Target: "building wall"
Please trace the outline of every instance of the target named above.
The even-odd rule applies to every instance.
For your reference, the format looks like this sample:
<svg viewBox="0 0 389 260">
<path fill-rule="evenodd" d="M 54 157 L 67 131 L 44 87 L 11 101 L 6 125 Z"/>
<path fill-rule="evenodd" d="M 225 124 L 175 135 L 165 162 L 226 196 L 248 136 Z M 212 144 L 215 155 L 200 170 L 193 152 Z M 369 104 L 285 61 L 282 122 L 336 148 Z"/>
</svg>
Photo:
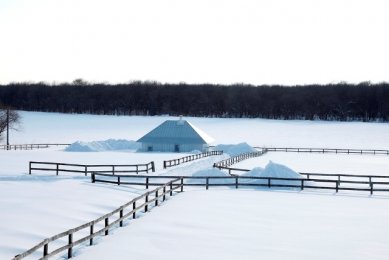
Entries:
<svg viewBox="0 0 389 260">
<path fill-rule="evenodd" d="M 150 151 L 151 152 L 177 152 L 176 149 L 176 145 L 174 144 L 168 144 L 148 143 L 142 143 L 142 146 L 141 151 L 146 152 Z M 196 150 L 203 152 L 208 151 L 209 146 L 206 144 L 181 144 L 179 145 L 178 146 L 178 152 L 190 152 Z"/>
</svg>

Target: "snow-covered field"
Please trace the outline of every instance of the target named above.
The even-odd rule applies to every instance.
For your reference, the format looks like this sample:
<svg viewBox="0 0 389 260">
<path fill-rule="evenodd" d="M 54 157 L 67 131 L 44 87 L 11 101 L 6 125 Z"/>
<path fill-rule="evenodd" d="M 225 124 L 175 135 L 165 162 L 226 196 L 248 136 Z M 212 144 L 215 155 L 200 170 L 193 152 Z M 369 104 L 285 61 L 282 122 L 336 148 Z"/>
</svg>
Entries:
<svg viewBox="0 0 389 260">
<path fill-rule="evenodd" d="M 341 122 L 271 120 L 263 119 L 227 119 L 205 118 L 185 118 L 214 138 L 216 143 L 223 144 L 246 142 L 251 145 L 279 147 L 283 146 L 345 148 L 365 148 L 388 149 L 389 143 L 389 124 L 383 123 Z M 155 127 L 166 120 L 172 118 L 160 116 L 151 117 L 133 116 L 114 116 L 78 115 L 50 113 L 22 112 L 23 131 L 12 133 L 11 143 L 72 143 L 76 141 L 91 141 L 112 139 L 121 139 L 136 140 Z"/>
<path fill-rule="evenodd" d="M 319 173 L 353 174 L 370 175 L 385 175 L 389 176 L 389 156 L 385 155 L 362 155 L 354 154 L 350 155 L 346 154 L 326 154 L 304 153 L 296 153 L 292 152 L 288 153 L 282 152 L 268 152 L 262 156 L 246 160 L 233 165 L 234 168 L 251 169 L 255 167 L 265 167 L 269 161 L 286 165 L 294 170 L 298 172 Z"/>
<path fill-rule="evenodd" d="M 389 223 L 388 199 L 351 196 L 343 196 L 315 193 L 277 192 L 238 190 L 211 190 L 207 191 L 190 191 L 176 196 L 162 206 L 154 209 L 149 215 L 130 223 L 128 227 L 116 231 L 114 235 L 107 238 L 95 247 L 87 248 L 80 253 L 78 259 L 170 259 L 235 259 L 345 259 L 388 259 L 389 252 L 387 230 Z"/>
<path fill-rule="evenodd" d="M 81 259 L 112 258 L 126 259 L 131 255 L 134 259 L 160 257 L 198 259 L 252 259 L 260 256 L 266 259 L 376 259 L 383 259 L 389 253 L 383 245 L 389 242 L 384 234 L 389 212 L 389 195 L 370 195 L 366 193 L 345 192 L 335 195 L 331 192 L 299 192 L 217 189 L 205 192 L 194 189 L 177 195 L 162 206 L 134 221 L 126 228 L 114 231 L 115 235 L 102 239 L 97 246 L 75 252 Z M 129 150 L 94 152 L 65 152 L 63 147 L 28 151 L 0 151 L 0 259 L 7 259 L 31 247 L 47 237 L 84 223 L 111 211 L 144 191 L 142 187 L 128 187 L 99 184 L 91 184 L 89 178 L 74 174 L 34 173 L 31 177 L 27 174 L 29 161 L 44 161 L 86 164 L 128 164 L 156 162 L 156 174 L 189 175 L 207 173 L 214 162 L 224 159 L 227 155 L 206 158 L 166 170 L 162 170 L 162 161 L 187 155 L 172 153 L 137 153 Z M 253 119 L 186 118 L 216 139 L 215 145 L 244 142 L 259 146 L 354 148 L 389 149 L 389 124 L 378 123 L 301 121 L 285 121 Z M 52 113 L 21 112 L 23 119 L 23 130 L 11 133 L 11 143 L 67 143 L 116 139 L 136 140 L 169 117 L 141 117 L 78 115 L 67 115 Z M 389 156 L 279 153 L 273 152 L 260 157 L 244 161 L 233 166 L 244 168 L 265 167 L 269 161 L 284 164 L 296 171 L 334 173 L 348 173 L 389 175 Z M 102 254 L 117 250 L 113 244 L 125 245 L 126 252 L 118 251 L 112 256 Z M 197 251 L 193 256 L 183 253 Z"/>
</svg>

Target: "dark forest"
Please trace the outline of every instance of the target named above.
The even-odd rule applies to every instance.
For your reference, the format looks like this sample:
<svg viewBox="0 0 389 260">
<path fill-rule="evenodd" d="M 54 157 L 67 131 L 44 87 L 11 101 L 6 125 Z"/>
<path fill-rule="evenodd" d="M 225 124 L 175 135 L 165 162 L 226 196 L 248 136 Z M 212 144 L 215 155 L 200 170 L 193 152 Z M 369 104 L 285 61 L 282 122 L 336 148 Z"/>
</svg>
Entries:
<svg viewBox="0 0 389 260">
<path fill-rule="evenodd" d="M 372 121 L 389 122 L 389 83 L 372 84 L 368 82 L 357 84 L 342 83 L 322 85 L 286 86 L 256 86 L 241 84 L 228 85 L 200 84 L 163 84 L 156 82 L 133 82 L 122 84 L 89 83 L 82 80 L 76 80 L 72 83 L 67 83 L 52 85 L 45 83 L 11 83 L 7 85 L 0 85 L 0 105 L 9 106 L 19 110 L 70 113 L 80 113 L 114 115 L 177 115 L 207 117 L 236 117 L 282 119 L 328 120 L 351 121 Z"/>
</svg>

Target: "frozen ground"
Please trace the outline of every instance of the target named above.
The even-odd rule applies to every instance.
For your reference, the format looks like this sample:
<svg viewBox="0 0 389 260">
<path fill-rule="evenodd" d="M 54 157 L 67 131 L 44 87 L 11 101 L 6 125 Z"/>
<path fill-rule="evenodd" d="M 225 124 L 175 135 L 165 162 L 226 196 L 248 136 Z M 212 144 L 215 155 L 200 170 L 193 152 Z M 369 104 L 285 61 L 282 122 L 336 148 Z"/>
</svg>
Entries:
<svg viewBox="0 0 389 260">
<path fill-rule="evenodd" d="M 132 222 L 125 228 L 116 230 L 115 234 L 106 238 L 97 245 L 78 252 L 76 259 L 170 259 L 270 259 L 347 259 L 351 260 L 362 259 L 387 259 L 389 252 L 389 238 L 385 229 L 389 224 L 389 200 L 376 197 L 349 195 L 334 195 L 316 193 L 276 192 L 237 190 L 210 190 L 208 191 L 190 191 L 176 196 L 163 205 L 154 209 L 150 214 Z"/>
<path fill-rule="evenodd" d="M 341 122 L 269 120 L 263 119 L 227 119 L 205 118 L 185 118 L 215 139 L 215 144 L 225 144 L 246 142 L 251 145 L 268 146 L 278 147 L 283 146 L 316 147 L 343 148 L 363 148 L 388 149 L 389 141 L 389 124 L 383 123 Z M 136 140 L 158 125 L 171 117 L 111 116 L 85 115 L 78 115 L 51 113 L 21 112 L 23 125 L 23 130 L 12 134 L 11 143 L 72 143 L 76 141 L 91 141 L 112 139 L 119 139 Z"/>
<path fill-rule="evenodd" d="M 389 212 L 389 196 L 352 192 L 335 195 L 331 192 L 278 192 L 218 189 L 205 192 L 193 189 L 173 198 L 150 214 L 130 223 L 129 228 L 115 230 L 115 235 L 102 239 L 98 246 L 85 249 L 80 258 L 110 258 L 99 252 L 106 243 L 110 251 L 114 250 L 115 244 L 125 243 L 131 253 L 118 251 L 118 258 L 127 259 L 129 255 L 150 258 L 160 257 L 174 259 L 182 258 L 195 259 L 252 259 L 260 256 L 266 259 L 380 259 L 389 254 L 382 245 L 388 242 L 384 236 Z M 89 178 L 71 174 L 56 176 L 51 173 L 36 173 L 32 176 L 26 175 L 29 161 L 45 161 L 86 164 L 126 164 L 156 162 L 157 174 L 190 175 L 200 171 L 199 175 L 208 172 L 213 162 L 223 159 L 226 155 L 207 158 L 162 171 L 162 160 L 178 158 L 187 154 L 137 153 L 128 151 L 80 152 L 62 152 L 63 146 L 54 148 L 29 151 L 0 151 L 0 259 L 7 259 L 27 249 L 49 236 L 84 223 L 109 212 L 143 191 L 141 186 L 136 188 L 98 184 L 92 185 Z M 254 119 L 232 119 L 188 118 L 197 126 L 215 138 L 217 144 L 225 144 L 247 142 L 251 145 L 388 149 L 389 124 L 375 123 L 354 123 L 303 121 L 285 121 Z M 77 141 L 95 141 L 113 139 L 136 140 L 169 117 L 128 117 L 79 115 L 21 112 L 23 117 L 23 131 L 11 133 L 11 143 L 71 143 Z M 269 161 L 284 164 L 296 171 L 339 173 L 388 174 L 389 156 L 278 153 L 274 152 L 234 165 L 243 168 L 264 167 Z M 124 235 L 128 240 L 118 242 Z M 167 251 L 174 247 L 176 251 Z"/>
<path fill-rule="evenodd" d="M 270 161 L 286 165 L 296 171 L 300 172 L 323 173 L 354 174 L 386 175 L 389 175 L 389 156 L 383 155 L 364 155 L 330 154 L 292 153 L 276 152 L 269 152 L 262 156 L 246 160 L 233 165 L 232 167 L 238 168 L 251 169 L 255 167 L 260 167 L 264 168 L 268 163 Z"/>
</svg>

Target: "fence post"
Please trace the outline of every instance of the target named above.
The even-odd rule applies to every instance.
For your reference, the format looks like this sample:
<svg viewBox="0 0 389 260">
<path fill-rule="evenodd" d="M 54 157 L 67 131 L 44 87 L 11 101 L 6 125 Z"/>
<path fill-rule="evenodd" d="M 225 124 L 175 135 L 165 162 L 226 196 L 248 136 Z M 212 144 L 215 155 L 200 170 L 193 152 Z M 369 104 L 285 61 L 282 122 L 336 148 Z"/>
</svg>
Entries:
<svg viewBox="0 0 389 260">
<path fill-rule="evenodd" d="M 209 181 L 209 177 L 206 177 L 206 190 L 208 190 Z"/>
<path fill-rule="evenodd" d="M 183 184 L 184 186 L 183 181 L 183 177 L 181 177 L 181 192 L 183 192 Z"/>
<path fill-rule="evenodd" d="M 237 190 L 238 188 L 238 177 L 235 177 L 235 186 Z"/>
<path fill-rule="evenodd" d="M 301 190 L 304 190 L 304 179 L 301 179 Z"/>
<path fill-rule="evenodd" d="M 118 181 L 117 179 L 118 183 L 119 186 L 121 182 L 121 180 L 120 176 L 117 176 Z"/>
<path fill-rule="evenodd" d="M 336 193 L 338 193 L 339 187 L 339 182 L 336 182 Z"/>
<path fill-rule="evenodd" d="M 88 173 L 87 169 L 87 166 L 85 164 L 85 176 L 87 176 L 87 171 Z"/>
<path fill-rule="evenodd" d="M 109 224 L 109 220 L 108 217 L 106 218 L 105 219 L 105 228 L 109 227 L 108 226 Z M 106 237 L 109 233 L 109 230 L 107 229 L 106 228 L 105 232 Z"/>
<path fill-rule="evenodd" d="M 135 213 L 136 205 L 136 201 L 134 201 L 133 204 L 133 212 L 134 210 L 133 215 L 133 219 L 137 218 L 136 217 L 136 211 Z"/>
<path fill-rule="evenodd" d="M 116 166 L 112 165 L 112 174 L 115 175 L 115 167 Z"/>
<path fill-rule="evenodd" d="M 166 161 L 163 161 L 163 168 L 166 169 Z"/>
<path fill-rule="evenodd" d="M 31 170 L 32 162 L 30 160 L 29 165 L 29 175 L 31 175 Z"/>
<path fill-rule="evenodd" d="M 148 210 L 148 193 L 145 198 L 145 209 L 144 207 L 146 213 Z"/>
<path fill-rule="evenodd" d="M 120 219 L 124 218 L 123 217 L 123 208 L 122 208 L 119 213 L 119 215 Z M 120 226 L 121 228 L 123 225 L 123 221 L 124 220 L 120 220 Z"/>
<path fill-rule="evenodd" d="M 48 242 L 44 244 L 43 253 L 43 257 L 45 258 L 48 254 Z"/>
<path fill-rule="evenodd" d="M 371 183 L 370 190 L 370 194 L 373 195 L 373 189 L 374 191 L 373 187 L 373 183 Z"/>
<path fill-rule="evenodd" d="M 151 162 L 152 168 L 152 172 L 155 172 L 155 165 L 154 161 Z"/>
<path fill-rule="evenodd" d="M 158 190 L 156 190 L 155 195 L 156 199 L 155 202 L 155 206 L 158 206 Z"/>
<path fill-rule="evenodd" d="M 166 186 L 164 186 L 163 189 L 163 201 L 165 201 L 166 197 L 166 193 L 165 195 L 166 191 Z"/>
<path fill-rule="evenodd" d="M 59 165 L 57 162 L 56 167 L 56 174 L 58 177 L 59 171 Z"/>
<path fill-rule="evenodd" d="M 71 244 L 73 243 L 73 233 L 70 233 L 68 236 L 68 244 L 70 247 L 68 249 L 68 258 L 72 258 L 72 248 Z"/>
<path fill-rule="evenodd" d="M 93 235 L 94 231 L 94 227 L 93 223 L 90 227 L 90 235 Z M 93 237 L 91 237 L 90 240 L 90 246 L 94 245 L 93 244 Z"/>
<path fill-rule="evenodd" d="M 170 196 L 174 195 L 173 194 L 172 187 L 172 182 L 170 182 Z"/>
<path fill-rule="evenodd" d="M 271 186 L 271 178 L 268 178 L 268 188 L 272 187 Z"/>
<path fill-rule="evenodd" d="M 139 174 L 138 164 L 137 166 L 136 164 L 136 173 Z"/>
<path fill-rule="evenodd" d="M 92 173 L 91 175 L 92 183 L 95 183 L 95 173 Z"/>
<path fill-rule="evenodd" d="M 146 189 L 150 188 L 149 187 L 149 177 L 146 177 Z"/>
</svg>

